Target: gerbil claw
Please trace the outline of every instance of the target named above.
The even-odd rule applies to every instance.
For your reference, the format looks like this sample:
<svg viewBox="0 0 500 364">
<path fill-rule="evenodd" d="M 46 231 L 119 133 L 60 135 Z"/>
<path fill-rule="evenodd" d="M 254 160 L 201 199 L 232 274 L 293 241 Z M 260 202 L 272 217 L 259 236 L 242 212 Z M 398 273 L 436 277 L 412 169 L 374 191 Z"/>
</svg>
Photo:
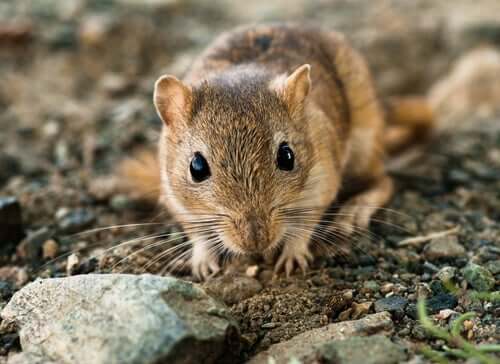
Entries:
<svg viewBox="0 0 500 364">
<path fill-rule="evenodd" d="M 192 273 L 198 281 L 202 281 L 210 279 L 214 275 L 220 271 L 220 268 L 217 261 L 214 257 L 207 257 L 206 259 L 197 261 L 192 260 Z"/>
<path fill-rule="evenodd" d="M 313 260 L 313 257 L 309 250 L 307 244 L 300 244 L 292 246 L 290 245 L 285 246 L 276 264 L 274 269 L 275 273 L 279 273 L 284 268 L 286 276 L 289 277 L 292 273 L 296 264 L 304 274 L 305 274 L 309 266 L 309 262 Z"/>
</svg>

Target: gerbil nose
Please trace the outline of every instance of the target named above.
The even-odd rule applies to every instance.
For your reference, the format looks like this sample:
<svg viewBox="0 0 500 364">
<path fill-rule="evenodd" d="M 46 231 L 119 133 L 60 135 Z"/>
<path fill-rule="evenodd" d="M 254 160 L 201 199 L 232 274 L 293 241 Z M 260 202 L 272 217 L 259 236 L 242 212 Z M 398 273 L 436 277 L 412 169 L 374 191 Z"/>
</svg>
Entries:
<svg viewBox="0 0 500 364">
<path fill-rule="evenodd" d="M 267 234 L 265 225 L 262 220 L 262 218 L 260 218 L 254 213 L 250 213 L 247 218 L 248 228 L 247 240 L 246 243 L 249 249 L 257 252 L 262 249 L 265 248 L 267 240 Z"/>
</svg>

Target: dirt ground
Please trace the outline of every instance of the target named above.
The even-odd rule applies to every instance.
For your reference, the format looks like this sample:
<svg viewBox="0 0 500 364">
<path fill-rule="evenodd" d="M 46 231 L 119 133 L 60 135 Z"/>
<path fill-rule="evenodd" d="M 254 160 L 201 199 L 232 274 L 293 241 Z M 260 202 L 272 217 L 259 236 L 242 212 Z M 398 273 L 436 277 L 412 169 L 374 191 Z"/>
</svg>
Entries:
<svg viewBox="0 0 500 364">
<path fill-rule="evenodd" d="M 167 72 L 181 76 L 196 54 L 220 32 L 242 23 L 286 20 L 317 23 L 344 31 L 365 54 L 371 66 L 381 95 L 424 93 L 450 70 L 454 60 L 479 44 L 500 45 L 500 8 L 495 1 L 458 2 L 432 1 L 290 1 L 240 3 L 227 1 L 133 0 L 41 1 L 13 0 L 0 3 L 0 196 L 16 196 L 22 210 L 22 237 L 12 238 L 12 243 L 0 245 L 0 309 L 15 291 L 38 277 L 97 272 L 122 272 L 166 274 L 174 268 L 177 274 L 191 280 L 182 260 L 173 268 L 169 263 L 173 256 L 160 254 L 180 241 L 179 230 L 164 211 L 120 191 L 112 172 L 117 162 L 141 148 L 154 147 L 160 126 L 151 101 L 153 83 L 158 76 Z M 439 350 L 444 343 L 425 332 L 416 319 L 416 300 L 421 294 L 434 299 L 429 305 L 434 314 L 449 308 L 457 314 L 470 311 L 477 312 L 463 336 L 476 343 L 497 343 L 500 338 L 500 306 L 498 302 L 472 300 L 469 294 L 472 289 L 462 270 L 470 261 L 488 269 L 496 281 L 491 291 L 499 290 L 500 261 L 500 114 L 490 108 L 460 122 L 461 128 L 447 128 L 426 146 L 419 149 L 410 163 L 390 168 L 398 189 L 391 203 L 377 214 L 369 231 L 360 232 L 350 243 L 349 251 L 338 249 L 335 256 L 320 256 L 306 275 L 273 278 L 271 265 L 252 256 L 245 265 L 229 263 L 225 272 L 204 286 L 229 304 L 242 329 L 243 359 L 304 331 L 333 322 L 362 317 L 379 309 L 381 298 L 402 297 L 390 310 L 396 325 L 393 339 L 406 345 L 412 357 L 424 341 Z M 20 348 L 15 333 L 0 330 L 0 357 Z M 440 237 L 403 244 L 406 238 L 422 237 L 437 232 L 446 232 Z M 449 293 L 444 275 L 448 273 L 459 292 Z M 447 318 L 436 320 L 443 326 L 448 325 Z"/>
</svg>

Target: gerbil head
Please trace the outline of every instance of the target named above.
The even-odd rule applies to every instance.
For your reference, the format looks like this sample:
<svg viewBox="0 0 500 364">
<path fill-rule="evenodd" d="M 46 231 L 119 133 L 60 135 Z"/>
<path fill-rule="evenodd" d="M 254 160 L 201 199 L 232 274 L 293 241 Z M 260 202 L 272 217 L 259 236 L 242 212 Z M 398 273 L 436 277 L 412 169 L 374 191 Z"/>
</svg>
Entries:
<svg viewBox="0 0 500 364">
<path fill-rule="evenodd" d="M 160 144 L 160 159 L 164 200 L 168 207 L 189 233 L 223 245 L 231 251 L 237 253 L 263 252 L 277 246 L 287 229 L 280 215 L 280 209 L 295 204 L 302 198 L 314 157 L 311 143 L 309 139 L 304 108 L 311 85 L 309 65 L 303 65 L 288 76 L 273 77 L 265 71 L 248 67 L 241 67 L 217 75 L 194 85 L 187 85 L 172 76 L 163 76 L 156 82 L 154 100 L 157 111 L 164 123 Z"/>
</svg>

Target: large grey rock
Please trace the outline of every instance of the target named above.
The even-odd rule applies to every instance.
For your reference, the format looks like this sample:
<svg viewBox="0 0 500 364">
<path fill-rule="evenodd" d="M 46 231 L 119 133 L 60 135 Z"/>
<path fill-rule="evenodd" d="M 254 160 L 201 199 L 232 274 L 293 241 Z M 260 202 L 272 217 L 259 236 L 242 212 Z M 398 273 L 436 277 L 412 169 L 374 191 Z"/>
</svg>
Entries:
<svg viewBox="0 0 500 364">
<path fill-rule="evenodd" d="M 395 364 L 403 362 L 407 359 L 405 348 L 400 345 L 393 343 L 388 337 L 378 335 L 367 337 L 353 337 L 342 340 L 328 342 L 317 347 L 314 353 L 308 357 L 300 361 L 305 364 L 313 363 L 334 364 Z"/>
<path fill-rule="evenodd" d="M 368 335 L 389 333 L 393 328 L 393 324 L 389 312 L 382 312 L 370 315 L 358 320 L 333 323 L 326 326 L 310 330 L 298 335 L 287 341 L 273 345 L 267 350 L 257 355 L 249 361 L 249 364 L 266 364 L 273 361 L 277 364 L 286 364 L 293 358 L 305 358 L 313 356 L 321 345 L 326 344 L 334 340 L 343 340 L 353 336 L 364 336 Z"/>
<path fill-rule="evenodd" d="M 148 275 L 94 274 L 60 278 L 39 280 L 28 285 L 14 295 L 1 314 L 4 320 L 15 323 L 20 329 L 19 334 L 23 352 L 12 359 L 12 363 L 36 363 L 40 362 L 109 364 L 116 363 L 218 363 L 231 360 L 230 356 L 238 350 L 238 332 L 236 324 L 229 315 L 227 308 L 210 297 L 200 288 L 188 282 L 173 278 Z"/>
</svg>

